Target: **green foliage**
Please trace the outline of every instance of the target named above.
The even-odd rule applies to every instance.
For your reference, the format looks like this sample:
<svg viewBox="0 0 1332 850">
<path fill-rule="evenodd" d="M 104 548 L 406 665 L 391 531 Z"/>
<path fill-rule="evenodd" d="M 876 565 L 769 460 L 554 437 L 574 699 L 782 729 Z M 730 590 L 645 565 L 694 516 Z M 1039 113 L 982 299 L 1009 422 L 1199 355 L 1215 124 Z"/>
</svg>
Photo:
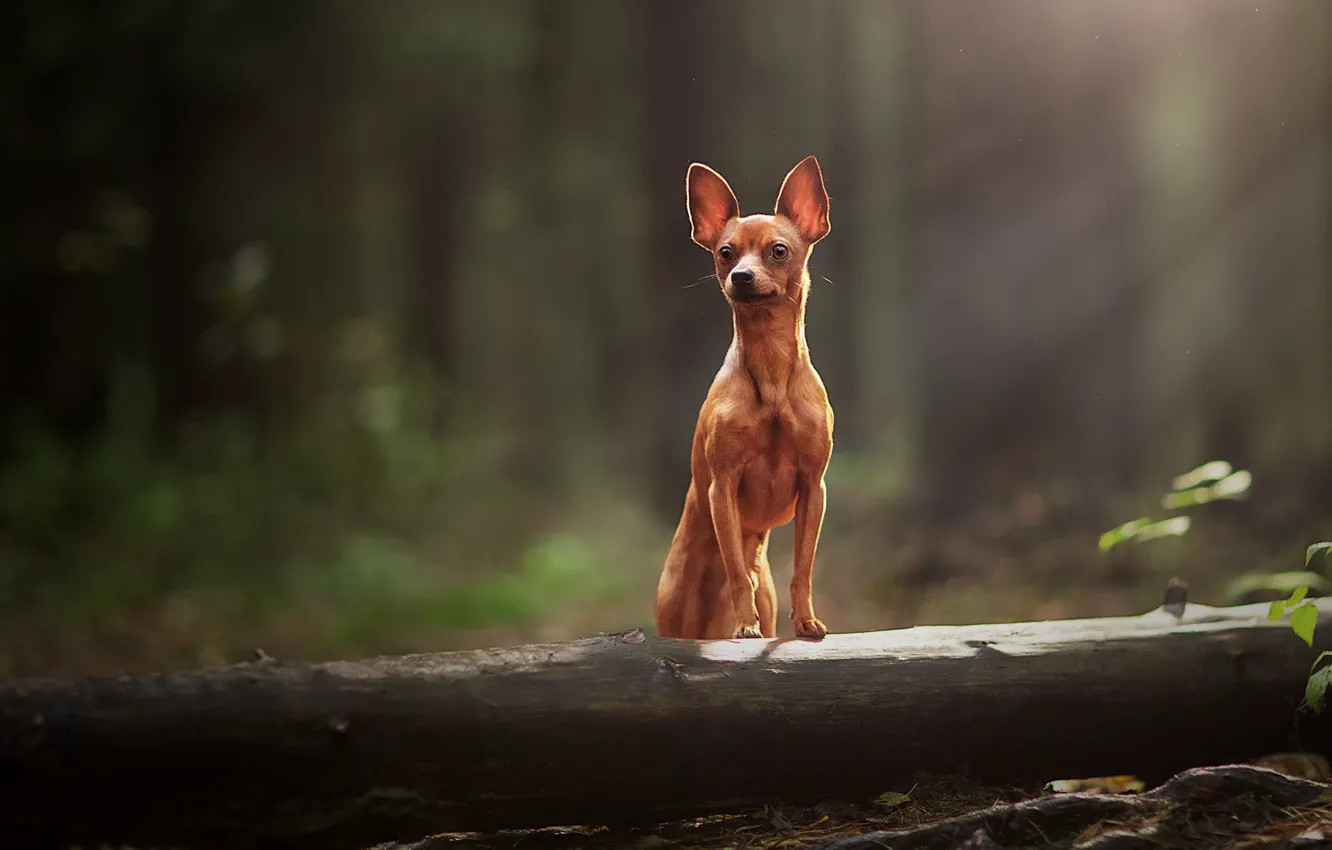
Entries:
<svg viewBox="0 0 1332 850">
<path fill-rule="evenodd" d="M 1171 483 L 1172 490 L 1161 498 L 1161 505 L 1168 510 L 1176 510 L 1224 499 L 1240 499 L 1246 495 L 1252 483 L 1252 474 L 1246 470 L 1234 470 L 1226 461 L 1211 461 L 1174 478 Z M 1103 533 L 1098 542 L 1098 549 L 1104 553 L 1127 541 L 1140 543 L 1164 537 L 1181 537 L 1192 527 L 1191 518 L 1184 514 L 1157 520 L 1147 517 L 1140 517 Z"/>
<path fill-rule="evenodd" d="M 1325 704 L 1326 693 L 1330 683 L 1332 683 L 1332 665 L 1319 666 L 1325 659 L 1332 656 L 1332 652 L 1325 651 L 1319 654 L 1311 668 L 1312 672 L 1306 684 L 1306 691 L 1303 706 L 1313 709 L 1315 713 L 1321 713 Z"/>
<path fill-rule="evenodd" d="M 1241 599 L 1260 591 L 1287 593 L 1287 598 L 1271 601 L 1267 619 L 1276 623 L 1289 614 L 1291 628 L 1295 635 L 1312 648 L 1319 612 L 1316 604 L 1306 598 L 1311 589 L 1323 596 L 1332 585 L 1324 575 L 1307 570 L 1316 554 L 1332 552 L 1332 541 L 1314 543 L 1307 547 L 1304 564 L 1306 570 L 1277 573 L 1250 573 L 1237 578 L 1226 587 L 1225 595 L 1231 599 Z M 1235 470 L 1226 461 L 1211 461 L 1172 479 L 1172 491 L 1161 498 L 1163 508 L 1174 510 L 1206 504 L 1215 500 L 1244 498 L 1252 485 L 1252 475 L 1246 470 Z M 1160 520 L 1143 517 L 1125 523 L 1102 534 L 1098 544 L 1099 551 L 1106 552 L 1127 541 L 1141 542 L 1166 536 L 1181 536 L 1189 530 L 1191 523 L 1188 516 L 1179 515 Z M 1319 668 L 1318 664 L 1332 653 L 1323 652 L 1315 661 L 1306 689 L 1305 705 L 1321 713 L 1327 688 L 1332 678 L 1332 665 Z"/>
<path fill-rule="evenodd" d="M 1332 550 L 1332 541 L 1325 541 L 1312 544 L 1307 548 L 1305 558 L 1305 565 L 1307 569 L 1316 553 L 1322 552 L 1326 553 Z"/>
<path fill-rule="evenodd" d="M 1314 631 L 1317 621 L 1318 611 L 1314 603 L 1309 602 L 1295 608 L 1290 614 L 1292 628 L 1296 635 L 1306 642 L 1312 648 Z"/>
<path fill-rule="evenodd" d="M 1236 602 L 1247 600 L 1257 593 L 1274 593 L 1288 595 L 1303 587 L 1317 595 L 1328 595 L 1332 590 L 1332 581 L 1322 574 L 1310 569 L 1314 555 L 1332 548 L 1328 543 L 1315 543 L 1306 548 L 1304 570 L 1273 573 L 1259 572 L 1248 573 L 1234 580 L 1226 587 L 1225 596 L 1229 601 Z"/>
<path fill-rule="evenodd" d="M 1193 469 L 1174 478 L 1171 483 L 1172 490 L 1177 492 L 1181 491 L 1192 490 L 1210 482 L 1215 482 L 1231 476 L 1233 472 L 1231 465 L 1225 461 L 1218 460 L 1205 463 Z"/>
<path fill-rule="evenodd" d="M 1185 515 L 1156 521 L 1146 518 L 1132 520 L 1102 534 L 1098 542 L 1099 551 L 1105 552 L 1122 543 L 1131 540 L 1139 543 L 1167 536 L 1183 536 L 1191 527 L 1191 519 Z"/>
<path fill-rule="evenodd" d="M 1228 583 L 1222 593 L 1228 601 L 1237 602 L 1249 599 L 1260 593 L 1275 593 L 1288 596 L 1301 587 L 1320 595 L 1326 595 L 1332 588 L 1332 582 L 1320 574 L 1308 571 L 1291 571 L 1275 573 L 1254 572 L 1244 574 Z"/>
<path fill-rule="evenodd" d="M 394 649 L 419 645 L 423 636 L 443 636 L 459 630 L 531 623 L 553 609 L 605 589 L 609 585 L 596 555 L 577 537 L 557 535 L 537 541 L 522 554 L 519 568 L 468 579 L 433 568 L 420 554 L 398 541 L 375 537 L 354 538 L 331 566 L 294 571 L 288 575 L 290 597 L 314 596 L 322 610 L 335 613 L 322 629 L 311 635 L 310 642 L 333 653 L 343 647 L 373 645 Z"/>
<path fill-rule="evenodd" d="M 316 422 L 301 430 L 302 440 L 266 443 L 238 422 L 221 419 L 185 431 L 175 452 L 155 450 L 149 436 L 127 426 L 79 449 L 32 428 L 15 435 L 12 464 L 0 468 L 0 621 L 19 617 L 69 636 L 95 633 L 108 624 L 155 618 L 167 609 L 222 641 L 221 651 L 242 653 L 256 632 L 290 631 L 304 651 L 331 654 L 353 650 L 409 650 L 460 630 L 532 624 L 562 606 L 616 591 L 620 585 L 593 548 L 575 535 L 533 536 L 504 527 L 503 505 L 487 506 L 485 523 L 470 522 L 461 501 L 471 461 L 458 445 L 428 429 L 429 407 L 415 402 L 412 382 L 404 381 L 391 416 L 353 418 L 342 428 Z M 472 551 L 490 567 L 482 572 L 468 562 Z"/>
<path fill-rule="evenodd" d="M 1312 666 L 1312 671 L 1307 683 L 1304 704 L 1316 712 L 1320 714 L 1325 703 L 1325 695 L 1332 678 L 1332 666 L 1319 667 L 1320 663 L 1332 654 L 1326 651 L 1319 654 Z M 1305 623 L 1296 628 L 1295 614 L 1292 614 L 1292 626 L 1312 647 L 1312 638 L 1317 619 L 1316 609 L 1310 614 L 1305 616 Z M 1314 555 L 1320 552 L 1326 553 L 1332 550 L 1332 541 L 1324 541 L 1312 544 L 1306 549 L 1305 566 L 1308 567 Z M 1310 603 L 1305 603 L 1304 607 L 1312 607 Z M 1301 630 L 1307 630 L 1307 638 Z"/>
<path fill-rule="evenodd" d="M 1231 471 L 1229 465 L 1222 461 L 1216 461 L 1205 465 L 1185 475 L 1175 479 L 1172 483 L 1173 491 L 1164 495 L 1161 501 L 1163 507 L 1170 510 L 1204 504 L 1215 500 L 1241 498 L 1249 489 L 1252 483 L 1252 476 L 1247 470 Z M 1195 480 L 1209 481 L 1213 475 L 1220 475 L 1213 483 L 1204 485 L 1194 484 Z"/>
<path fill-rule="evenodd" d="M 1273 602 L 1269 609 L 1269 620 L 1274 621 L 1279 621 L 1285 611 L 1298 604 L 1306 597 L 1309 588 L 1302 586 L 1295 589 L 1288 599 Z"/>
<path fill-rule="evenodd" d="M 1272 602 L 1269 608 L 1268 620 L 1278 622 L 1286 613 L 1290 614 L 1291 625 L 1294 633 L 1311 646 L 1318 613 L 1317 608 L 1311 601 L 1304 601 L 1308 591 L 1308 586 L 1300 586 L 1295 589 L 1287 599 Z"/>
<path fill-rule="evenodd" d="M 1268 617 L 1273 622 L 1280 620 L 1284 614 L 1289 613 L 1292 631 L 1312 648 L 1318 617 L 1318 610 L 1314 603 L 1305 599 L 1310 587 L 1304 585 L 1295 588 L 1287 599 L 1271 602 Z M 1313 663 L 1310 676 L 1306 684 L 1306 692 L 1303 706 L 1310 708 L 1320 714 L 1325 703 L 1326 691 L 1332 679 L 1332 666 L 1318 667 L 1331 653 L 1322 651 Z M 1332 550 L 1332 542 L 1318 542 L 1307 547 L 1304 566 L 1308 567 L 1316 553 Z M 1321 575 L 1307 572 L 1289 575 L 1310 575 L 1325 583 Z"/>
</svg>

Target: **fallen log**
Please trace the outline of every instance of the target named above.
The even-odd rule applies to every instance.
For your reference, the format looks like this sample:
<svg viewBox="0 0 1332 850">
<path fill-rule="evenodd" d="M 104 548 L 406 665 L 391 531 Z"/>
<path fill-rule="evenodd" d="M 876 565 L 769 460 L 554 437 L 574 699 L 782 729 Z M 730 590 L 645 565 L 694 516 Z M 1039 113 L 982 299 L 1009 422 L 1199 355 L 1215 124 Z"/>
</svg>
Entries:
<svg viewBox="0 0 1332 850">
<path fill-rule="evenodd" d="M 1328 753 L 1328 722 L 1297 710 L 1315 650 L 1327 649 L 1331 601 L 1321 602 L 1314 651 L 1257 605 L 1223 609 L 1175 605 L 1136 617 L 900 630 L 831 636 L 820 644 L 790 639 L 700 642 L 659 639 L 632 632 L 556 644 L 315 664 L 262 660 L 221 669 L 143 677 L 19 681 L 0 686 L 0 832 L 8 846 L 51 847 L 71 844 L 356 848 L 440 832 L 587 823 L 645 823 L 779 800 L 793 802 L 876 794 L 920 769 L 1012 784 L 1132 772 L 1151 783 L 1194 765 L 1240 761 L 1283 749 Z"/>
</svg>

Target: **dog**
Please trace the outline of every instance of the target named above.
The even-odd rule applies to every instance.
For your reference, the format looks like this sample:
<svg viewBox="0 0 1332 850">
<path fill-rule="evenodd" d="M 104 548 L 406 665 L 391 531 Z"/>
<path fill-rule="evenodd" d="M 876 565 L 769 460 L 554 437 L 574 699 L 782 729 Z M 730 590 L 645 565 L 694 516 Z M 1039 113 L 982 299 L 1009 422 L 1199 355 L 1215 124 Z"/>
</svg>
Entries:
<svg viewBox="0 0 1332 850">
<path fill-rule="evenodd" d="M 700 162 L 688 166 L 686 199 L 693 241 L 711 253 L 718 281 L 734 315 L 734 337 L 700 411 L 691 452 L 691 482 L 658 586 L 655 610 L 656 629 L 660 636 L 693 639 L 775 638 L 777 597 L 767 555 L 770 531 L 794 520 L 794 572 L 790 588 L 791 616 L 797 637 L 821 641 L 828 632 L 812 608 L 812 574 L 826 503 L 825 472 L 832 452 L 834 416 L 823 384 L 810 359 L 803 320 L 810 284 L 808 262 L 814 246 L 829 234 L 829 200 L 817 159 L 810 155 L 794 167 L 783 181 L 773 215 L 740 215 L 736 197 L 724 177 Z"/>
</svg>

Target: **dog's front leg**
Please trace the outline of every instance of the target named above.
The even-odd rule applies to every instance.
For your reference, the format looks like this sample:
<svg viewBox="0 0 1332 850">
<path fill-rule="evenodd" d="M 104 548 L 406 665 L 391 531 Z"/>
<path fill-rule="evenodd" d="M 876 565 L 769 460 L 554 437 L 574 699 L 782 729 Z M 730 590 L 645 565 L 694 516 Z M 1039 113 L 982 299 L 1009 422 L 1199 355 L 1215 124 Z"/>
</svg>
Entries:
<svg viewBox="0 0 1332 850">
<path fill-rule="evenodd" d="M 742 533 L 738 500 L 738 478 L 733 476 L 714 478 L 709 488 L 710 511 L 726 575 L 728 588 L 735 616 L 735 631 L 733 636 L 737 638 L 762 638 L 755 598 L 755 586 L 744 561 Z"/>
<path fill-rule="evenodd" d="M 827 628 L 815 615 L 812 602 L 812 580 L 813 568 L 826 502 L 826 488 L 823 478 L 824 469 L 803 472 L 798 490 L 794 519 L 794 570 L 790 588 L 793 620 L 797 637 L 820 640 L 827 635 Z"/>
</svg>

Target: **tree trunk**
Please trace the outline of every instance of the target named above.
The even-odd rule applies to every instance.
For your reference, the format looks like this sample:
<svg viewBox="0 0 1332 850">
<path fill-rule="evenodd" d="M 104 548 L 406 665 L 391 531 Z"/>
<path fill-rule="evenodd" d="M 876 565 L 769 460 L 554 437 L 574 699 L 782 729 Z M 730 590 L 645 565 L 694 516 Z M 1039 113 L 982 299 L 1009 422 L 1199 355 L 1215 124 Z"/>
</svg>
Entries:
<svg viewBox="0 0 1332 850">
<path fill-rule="evenodd" d="M 75 842 L 147 845 L 353 848 L 437 832 L 562 824 L 648 822 L 766 802 L 872 795 L 919 770 L 1019 784 L 1080 776 L 1133 773 L 1151 782 L 1193 765 L 1241 760 L 1297 746 L 1327 753 L 1327 722 L 1296 711 L 1314 653 L 1260 605 L 1226 609 L 1189 606 L 1181 620 L 1161 609 L 1140 617 L 914 629 L 831 636 L 821 644 L 793 640 L 696 642 L 653 638 L 634 631 L 565 643 L 310 665 L 267 660 L 221 669 L 138 678 L 14 682 L 0 688 L 0 832 L 12 846 L 43 847 Z M 1317 650 L 1326 646 L 1331 601 L 1321 603 Z"/>
<path fill-rule="evenodd" d="M 647 290 L 643 298 L 655 318 L 650 332 L 650 347 L 639 381 L 653 389 L 642 424 L 645 444 L 651 443 L 651 504 L 668 523 L 678 521 L 690 481 L 690 450 L 699 408 L 729 343 L 730 312 L 714 278 L 705 277 L 713 268 L 706 254 L 689 242 L 690 228 L 685 202 L 685 179 L 690 162 L 714 159 L 716 148 L 707 142 L 720 124 L 710 105 L 708 81 L 715 76 L 723 39 L 714 8 L 697 0 L 654 0 L 641 6 L 639 38 L 644 45 L 639 80 L 644 99 L 643 116 L 644 145 L 642 159 L 645 208 Z"/>
</svg>

